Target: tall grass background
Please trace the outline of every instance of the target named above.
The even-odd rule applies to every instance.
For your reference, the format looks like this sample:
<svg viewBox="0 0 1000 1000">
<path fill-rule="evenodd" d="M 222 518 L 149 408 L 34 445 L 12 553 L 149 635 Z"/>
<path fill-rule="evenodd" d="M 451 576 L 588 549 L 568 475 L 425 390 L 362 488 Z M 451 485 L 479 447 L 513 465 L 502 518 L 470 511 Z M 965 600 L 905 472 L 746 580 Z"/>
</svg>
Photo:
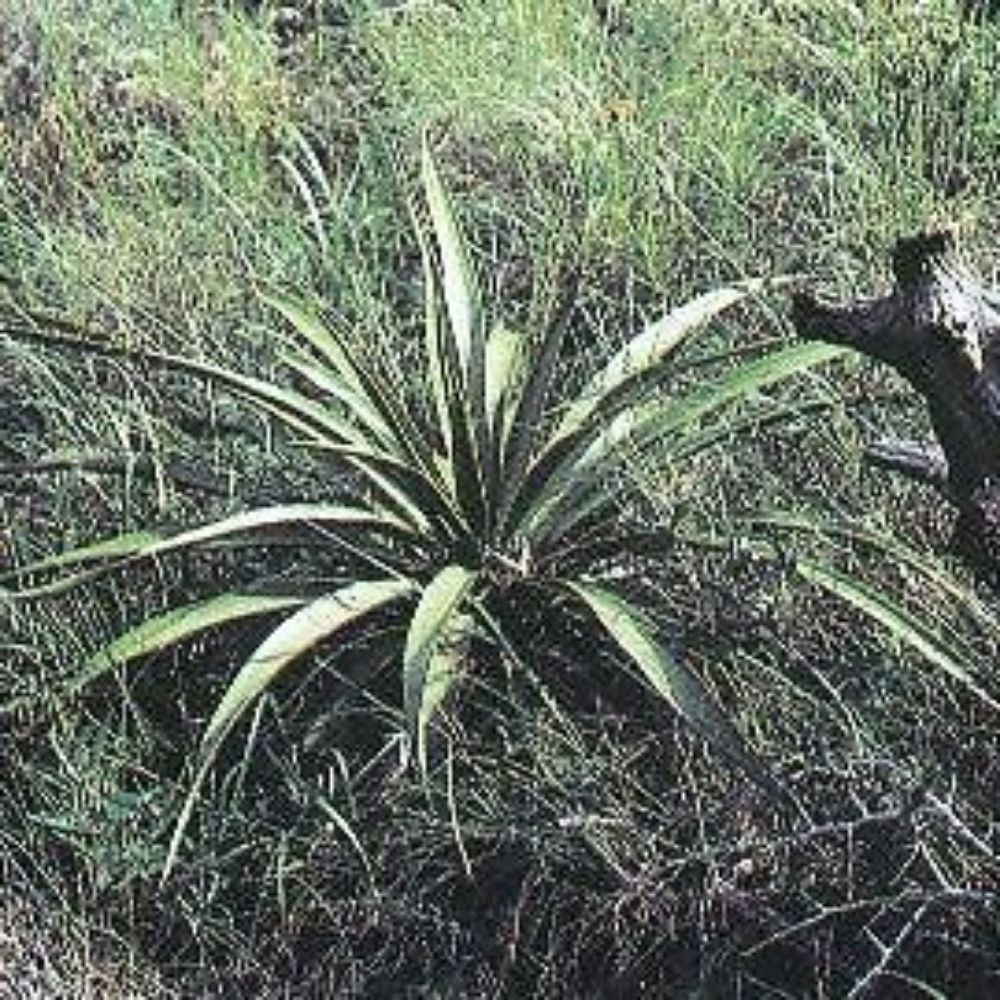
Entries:
<svg viewBox="0 0 1000 1000">
<path fill-rule="evenodd" d="M 33 995 L 150 996 L 836 996 L 895 986 L 953 996 L 986 996 L 996 983 L 996 720 L 895 638 L 745 547 L 726 542 L 748 518 L 779 507 L 813 523 L 861 525 L 896 541 L 862 546 L 831 529 L 773 533 L 775 544 L 823 554 L 887 590 L 969 652 L 969 664 L 996 689 L 997 602 L 947 554 L 947 520 L 934 496 L 863 467 L 864 440 L 928 433 L 920 406 L 894 377 L 851 358 L 812 376 L 802 390 L 825 408 L 685 467 L 631 466 L 652 522 L 684 525 L 689 539 L 651 583 L 680 652 L 707 676 L 739 726 L 807 806 L 813 825 L 796 828 L 641 691 L 612 682 L 607 666 L 567 663 L 561 702 L 508 676 L 487 677 L 454 722 L 447 765 L 429 785 L 397 772 L 393 704 L 376 683 L 335 715 L 317 709 L 334 680 L 321 660 L 265 701 L 210 783 L 189 853 L 168 892 L 156 887 L 187 757 L 236 646 L 255 637 L 208 640 L 123 673 L 85 699 L 59 698 L 60 681 L 118 631 L 216 575 L 247 571 L 245 564 L 161 566 L 86 592 L 6 610 L 0 650 L 0 750 L 6 775 L 0 799 L 0 961 Z M 208 5 L 162 0 L 0 0 L 0 271 L 5 308 L 47 308 L 88 321 L 117 343 L 164 348 L 266 374 L 276 365 L 275 319 L 257 293 L 281 289 L 333 312 L 352 331 L 357 351 L 394 359 L 403 378 L 419 350 L 420 260 L 409 217 L 422 135 L 432 136 L 492 306 L 527 329 L 550 301 L 561 261 L 572 257 L 582 272 L 563 375 L 568 384 L 669 306 L 717 284 L 754 275 L 793 275 L 835 296 L 863 295 L 886 283 L 886 252 L 896 235 L 947 224 L 988 280 L 997 269 L 998 25 L 949 0 L 585 3 L 581 0 Z M 330 471 L 289 452 L 271 426 L 208 387 L 4 341 L 0 358 L 0 461 L 58 461 L 59 468 L 3 476 L 0 501 L 6 567 L 127 527 L 181 524 L 193 513 L 328 493 Z M 697 380 L 728 351 L 790 335 L 780 294 L 717 325 L 693 346 L 681 380 Z M 865 980 L 884 954 L 896 979 Z M 902 559 L 900 545 L 918 551 L 932 573 Z"/>
</svg>

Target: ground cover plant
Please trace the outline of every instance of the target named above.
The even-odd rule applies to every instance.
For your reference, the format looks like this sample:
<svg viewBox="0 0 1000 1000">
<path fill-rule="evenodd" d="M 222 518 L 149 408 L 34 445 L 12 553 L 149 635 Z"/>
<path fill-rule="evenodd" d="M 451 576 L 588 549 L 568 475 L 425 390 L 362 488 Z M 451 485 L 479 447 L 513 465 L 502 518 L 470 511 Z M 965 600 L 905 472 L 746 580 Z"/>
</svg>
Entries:
<svg viewBox="0 0 1000 1000">
<path fill-rule="evenodd" d="M 799 407 L 765 405 L 756 416 L 726 419 L 726 408 L 838 354 L 825 345 L 793 345 L 742 364 L 688 393 L 665 399 L 661 388 L 679 345 L 713 317 L 743 300 L 754 285 L 714 290 L 666 314 L 618 351 L 575 398 L 556 404 L 551 398 L 575 282 L 568 279 L 547 330 L 536 344 L 497 321 L 489 334 L 469 257 L 429 148 L 422 155 L 423 188 L 435 240 L 422 246 L 425 277 L 427 371 L 422 393 L 434 406 L 420 418 L 387 372 L 371 371 L 351 355 L 347 338 L 287 301 L 274 304 L 297 333 L 285 361 L 310 389 L 296 390 L 181 357 L 138 353 L 137 359 L 208 377 L 305 437 L 305 446 L 354 469 L 361 481 L 344 504 L 291 503 L 246 511 L 166 537 L 139 532 L 106 539 L 18 569 L 19 580 L 55 575 L 55 581 L 12 591 L 13 599 L 38 598 L 93 579 L 105 571 L 250 536 L 275 534 L 283 541 L 303 529 L 345 561 L 336 587 L 321 593 L 228 592 L 151 617 L 90 657 L 70 692 L 125 663 L 229 622 L 295 609 L 247 657 L 210 718 L 202 743 L 201 761 L 167 860 L 168 872 L 207 769 L 232 726 L 286 669 L 317 646 L 381 611 L 405 605 L 402 680 L 408 734 L 426 770 L 428 724 L 467 665 L 475 638 L 491 640 L 517 663 L 528 662 L 523 607 L 538 599 L 557 602 L 556 617 L 574 618 L 563 605 L 571 597 L 605 629 L 643 681 L 752 778 L 779 796 L 777 785 L 745 745 L 698 676 L 657 641 L 655 627 L 639 606 L 601 584 L 602 574 L 628 578 L 630 561 L 665 549 L 670 534 L 621 516 L 630 501 L 621 453 L 638 463 L 655 447 L 658 462 L 691 460 L 721 437 L 799 413 Z M 35 316 L 39 329 L 4 328 L 9 335 L 116 357 L 123 352 L 86 339 L 47 332 L 48 318 Z"/>
<path fill-rule="evenodd" d="M 554 4 L 478 3 L 261 5 L 257 10 L 158 3 L 3 5 L 0 260 L 7 318 L 20 329 L 40 311 L 81 320 L 108 348 L 104 358 L 7 338 L 0 373 L 5 570 L 21 570 L 96 539 L 162 525 L 237 524 L 244 511 L 337 502 L 405 529 L 337 525 L 356 552 L 284 531 L 168 556 L 184 530 L 140 543 L 165 550 L 42 600 L 4 604 L 1 841 L 9 912 L 48 912 L 15 956 L 44 955 L 52 933 L 94 956 L 89 988 L 108 993 L 106 968 L 135 969 L 135 992 L 157 995 L 747 996 L 990 995 L 995 983 L 996 601 L 946 552 L 947 526 L 920 486 L 867 475 L 861 445 L 879 432 L 924 436 L 919 406 L 886 374 L 848 360 L 771 382 L 769 365 L 811 357 L 785 335 L 780 290 L 726 307 L 648 380 L 636 377 L 634 336 L 685 301 L 709 310 L 749 291 L 748 276 L 808 272 L 809 284 L 849 298 L 870 289 L 895 236 L 950 222 L 988 280 L 994 266 L 996 29 L 984 12 L 949 3 Z M 252 703 L 227 692 L 242 663 L 294 627 L 248 614 L 224 629 L 195 628 L 212 614 L 270 607 L 293 623 L 302 602 L 377 576 L 369 561 L 377 543 L 380 580 L 412 584 L 396 623 L 390 605 L 269 680 Z M 540 424 L 521 492 L 569 496 L 511 532 L 485 530 L 514 494 L 513 460 L 516 401 L 525 399 L 547 330 L 563 343 L 547 402 L 569 401 Z M 615 527 L 653 536 L 661 551 L 624 554 L 616 534 L 571 557 L 548 545 L 556 521 L 590 500 L 612 503 Z M 446 184 L 469 244 L 461 251 L 445 210 L 410 218 L 421 137 L 429 129 Z M 668 423 L 671 434 L 618 441 L 613 464 L 578 465 L 629 413 Z M 478 347 L 462 333 L 463 271 L 480 275 Z M 444 641 L 436 652 L 412 639 L 408 722 L 399 662 L 419 619 Z M 434 684 L 461 646 L 468 669 L 432 718 Z M 426 766 L 400 769 L 400 733 L 426 728 Z M 465 597 L 451 629 L 415 591 L 444 594 Z M 96 559 L 25 577 L 41 587 L 102 564 Z M 330 473 L 375 452 L 381 487 L 366 472 Z M 670 697 L 656 700 L 621 669 L 634 665 Z M 113 671 L 96 651 L 149 654 Z M 425 391 L 427 329 L 433 375 L 459 391 Z M 86 969 L 48 961 L 51 988 Z M 168 851 L 195 778 L 198 805 Z M 326 310 L 333 343 L 317 327 L 290 322 Z M 571 256 L 580 280 L 571 296 L 558 263 Z M 782 809 L 765 788 L 773 778 L 798 805 Z M 698 720 L 714 745 L 681 721 L 670 701 Z"/>
</svg>

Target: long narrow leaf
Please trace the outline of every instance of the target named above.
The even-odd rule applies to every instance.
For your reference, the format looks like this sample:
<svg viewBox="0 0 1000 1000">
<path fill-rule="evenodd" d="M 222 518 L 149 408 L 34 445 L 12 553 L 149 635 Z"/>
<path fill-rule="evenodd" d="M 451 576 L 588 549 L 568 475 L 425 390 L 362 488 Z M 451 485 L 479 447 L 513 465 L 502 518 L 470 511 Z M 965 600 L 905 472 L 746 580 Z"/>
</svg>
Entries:
<svg viewBox="0 0 1000 1000">
<path fill-rule="evenodd" d="M 1000 635 L 1000 619 L 989 610 L 971 587 L 955 578 L 939 561 L 929 554 L 918 551 L 895 536 L 855 522 L 811 515 L 805 512 L 772 511 L 755 515 L 747 520 L 750 525 L 781 528 L 828 538 L 836 536 L 874 546 L 886 557 L 918 574 L 957 602 L 963 610 L 972 616 L 984 631 L 995 636 Z"/>
<path fill-rule="evenodd" d="M 250 702 L 271 684 L 284 670 L 312 648 L 363 617 L 414 592 L 416 586 L 409 580 L 390 579 L 353 582 L 332 594 L 317 598 L 282 622 L 260 645 L 246 662 L 230 685 L 215 711 L 203 736 L 202 744 L 206 749 L 216 746 Z"/>
<path fill-rule="evenodd" d="M 345 460 L 359 471 L 380 499 L 368 499 L 374 509 L 382 512 L 387 510 L 401 518 L 419 535 L 424 535 L 431 530 L 431 522 L 420 505 L 418 497 L 398 481 L 398 477 L 392 472 L 386 470 L 384 462 L 377 456 L 355 453 L 345 454 Z"/>
<path fill-rule="evenodd" d="M 291 354 L 283 357 L 285 363 L 318 390 L 335 400 L 344 407 L 346 415 L 355 418 L 372 432 L 381 447 L 396 449 L 394 437 L 391 430 L 380 415 L 365 397 L 360 394 L 330 368 L 323 366 L 304 356 Z"/>
<path fill-rule="evenodd" d="M 262 407 L 294 428 L 312 437 L 359 442 L 353 426 L 299 393 L 218 365 L 157 351 L 120 346 L 81 335 L 86 329 L 67 320 L 53 317 L 47 321 L 60 328 L 80 331 L 68 334 L 46 329 L 21 329 L 8 326 L 0 328 L 0 333 L 19 339 L 100 357 L 136 361 L 184 374 L 201 377 L 230 390 Z"/>
<path fill-rule="evenodd" d="M 509 405 L 511 400 L 516 398 L 515 391 L 526 361 L 525 340 L 523 335 L 506 327 L 500 326 L 493 330 L 487 341 L 486 364 L 486 415 L 489 426 L 501 440 L 512 415 Z"/>
<path fill-rule="evenodd" d="M 317 645 L 374 612 L 409 595 L 414 589 L 412 582 L 399 580 L 376 580 L 357 582 L 313 601 L 287 618 L 267 636 L 242 667 L 226 691 L 215 711 L 202 738 L 199 768 L 189 790 L 173 833 L 161 879 L 167 879 L 175 863 L 182 839 L 204 781 L 225 737 L 252 702 L 288 668 Z"/>
<path fill-rule="evenodd" d="M 355 392 L 368 399 L 369 404 L 375 401 L 369 398 L 361 369 L 352 358 L 351 353 L 340 337 L 336 335 L 314 314 L 292 301 L 276 296 L 262 295 L 262 300 L 282 315 L 291 326 L 332 368 Z"/>
<path fill-rule="evenodd" d="M 475 534 L 482 538 L 487 528 L 484 489 L 484 472 L 481 455 L 486 437 L 471 415 L 467 381 L 454 337 L 448 335 L 437 305 L 439 284 L 429 245 L 416 218 L 415 226 L 421 251 L 425 280 L 425 332 L 428 367 L 428 378 L 442 440 L 446 453 L 444 462 L 438 462 L 439 474 L 450 495 Z"/>
<path fill-rule="evenodd" d="M 750 431 L 758 431 L 806 414 L 828 409 L 831 403 L 824 400 L 809 400 L 803 403 L 787 405 L 778 404 L 734 417 L 723 417 L 708 426 L 684 431 L 657 455 L 657 462 L 679 463 L 722 441 L 731 440 Z M 572 540 L 572 529 L 585 520 L 594 520 L 606 513 L 609 518 L 614 516 L 614 509 L 620 506 L 620 479 L 610 475 L 586 477 L 568 496 L 560 515 L 553 515 L 553 531 L 550 541 L 561 539 L 563 543 L 562 557 L 568 557 L 576 548 Z M 641 457 L 641 452 L 637 450 L 631 453 L 637 458 Z"/>
<path fill-rule="evenodd" d="M 626 447 L 634 455 L 649 444 L 662 441 L 669 435 L 676 435 L 678 443 L 706 417 L 738 400 L 842 355 L 844 348 L 820 343 L 805 343 L 793 345 L 742 365 L 708 385 L 676 400 L 654 399 L 631 407 L 612 420 L 608 426 L 580 439 L 576 447 L 539 481 L 530 472 L 527 481 L 532 487 L 522 520 L 526 533 L 556 538 L 579 520 L 572 515 L 575 504 L 591 491 L 592 485 L 612 481 L 611 474 Z"/>
<path fill-rule="evenodd" d="M 411 537 L 414 532 L 406 522 L 387 513 L 377 513 L 362 507 L 304 503 L 273 506 L 239 513 L 208 524 L 167 537 L 152 535 L 132 535 L 119 537 L 57 556 L 23 568 L 21 574 L 31 574 L 41 570 L 49 571 L 84 561 L 100 560 L 103 564 L 98 569 L 51 584 L 13 592 L 9 597 L 32 597 L 61 592 L 79 583 L 132 562 L 151 559 L 203 545 L 217 543 L 245 534 L 264 531 L 299 531 L 306 528 L 329 533 L 360 530 L 393 536 Z"/>
<path fill-rule="evenodd" d="M 463 369 L 465 385 L 476 418 L 482 414 L 484 355 L 485 346 L 482 327 L 479 319 L 477 296 L 469 254 L 425 136 L 422 148 L 421 169 L 424 191 L 441 260 L 443 291 L 452 333 Z"/>
<path fill-rule="evenodd" d="M 423 275 L 424 297 L 424 343 L 427 365 L 427 380 L 444 448 L 447 454 L 451 454 L 452 447 L 448 405 L 448 394 L 452 387 L 460 382 L 456 369 L 458 364 L 457 353 L 451 358 L 443 341 L 442 318 L 439 307 L 439 285 L 431 250 L 415 211 L 411 205 L 412 222 L 420 250 Z"/>
<path fill-rule="evenodd" d="M 417 746 L 422 748 L 426 739 L 423 729 L 430 719 L 423 709 L 429 698 L 427 688 L 429 665 L 442 640 L 448 636 L 453 627 L 454 616 L 460 611 L 463 601 L 476 580 L 476 572 L 454 564 L 442 569 L 426 587 L 410 623 L 404 653 L 403 671 L 405 712 L 411 736 L 416 738 Z"/>
<path fill-rule="evenodd" d="M 410 529 L 403 521 L 386 514 L 377 514 L 365 508 L 314 503 L 301 503 L 273 506 L 240 513 L 162 540 L 137 553 L 139 557 L 149 558 L 207 543 L 213 543 L 235 535 L 258 531 L 310 528 L 322 533 L 352 529 L 369 530 L 408 537 Z"/>
<path fill-rule="evenodd" d="M 422 149 L 421 169 L 423 184 L 441 267 L 441 284 L 449 323 L 436 323 L 438 339 L 435 353 L 447 408 L 447 431 L 456 499 L 476 532 L 481 535 L 488 531 L 484 493 L 484 477 L 490 451 L 490 436 L 485 403 L 485 337 L 479 314 L 478 299 L 469 253 L 425 137 Z M 437 281 L 430 281 L 426 292 L 428 296 L 436 293 Z M 422 247 L 426 261 L 432 259 L 428 247 Z"/>
<path fill-rule="evenodd" d="M 361 446 L 367 444 L 367 440 L 358 430 L 355 424 L 339 415 L 334 411 L 297 392 L 262 380 L 249 378 L 230 372 L 223 374 L 220 368 L 214 377 L 238 396 L 252 403 L 259 409 L 269 413 L 290 428 L 303 434 L 308 440 L 319 443 L 348 443 Z"/>
<path fill-rule="evenodd" d="M 950 637 L 946 640 L 931 627 L 899 604 L 888 595 L 875 589 L 868 583 L 811 560 L 801 559 L 796 562 L 796 570 L 803 578 L 845 601 L 885 627 L 892 635 L 921 654 L 925 659 L 962 684 L 994 710 L 1000 710 L 1000 703 L 984 689 L 961 661 L 972 657 Z"/>
<path fill-rule="evenodd" d="M 128 557 L 162 540 L 163 536 L 153 532 L 143 531 L 123 534 L 55 554 L 14 569 L 4 574 L 0 580 L 8 580 L 45 573 L 90 562 L 100 562 Z"/>
<path fill-rule="evenodd" d="M 488 450 L 484 458 L 484 489 L 489 515 L 486 536 L 492 538 L 500 512 L 499 506 L 502 499 L 503 455 L 518 399 L 517 390 L 522 383 L 527 355 L 525 339 L 522 335 L 504 327 L 496 327 L 487 340 L 485 403 L 488 434 Z"/>
<path fill-rule="evenodd" d="M 447 538 L 455 538 L 469 533 L 460 511 L 455 509 L 451 493 L 443 482 L 439 471 L 432 479 L 426 476 L 421 469 L 408 462 L 363 448 L 339 447 L 323 448 L 322 451 L 338 455 L 362 471 L 373 486 L 392 504 L 400 509 L 400 514 L 410 525 L 420 525 L 419 531 L 428 531 L 436 524 Z"/>
<path fill-rule="evenodd" d="M 424 680 L 416 728 L 418 762 L 422 772 L 427 772 L 427 735 L 430 723 L 461 676 L 463 663 L 468 655 L 468 647 L 472 632 L 473 620 L 470 615 L 459 613 L 453 615 L 450 624 L 434 647 L 429 659 Z"/>
<path fill-rule="evenodd" d="M 305 176 L 291 158 L 280 153 L 274 158 L 282 166 L 290 178 L 304 204 L 308 218 L 320 249 L 321 256 L 324 261 L 329 260 L 330 250 L 329 239 L 323 219 L 323 214 L 318 204 L 313 190 Z"/>
<path fill-rule="evenodd" d="M 410 413 L 408 405 L 378 373 L 355 361 L 349 344 L 340 336 L 326 327 L 317 317 L 293 303 L 272 297 L 264 297 L 266 301 L 279 311 L 300 335 L 333 367 L 335 371 L 363 401 L 375 411 L 384 427 L 390 431 L 395 444 L 395 451 L 419 468 L 425 477 L 431 479 L 436 475 L 432 448 Z M 372 442 L 359 439 L 356 434 L 352 443 L 370 447 Z"/>
<path fill-rule="evenodd" d="M 305 602 L 302 598 L 287 596 L 240 594 L 224 594 L 165 612 L 147 619 L 90 656 L 84 665 L 83 672 L 73 680 L 70 691 L 76 691 L 109 671 L 136 659 L 161 651 L 216 627 L 246 618 L 257 617 L 300 606 Z"/>
<path fill-rule="evenodd" d="M 741 284 L 712 290 L 672 310 L 626 344 L 587 387 L 579 400 L 570 407 L 560 424 L 557 437 L 569 433 L 579 427 L 599 409 L 603 409 L 609 401 L 668 360 L 685 340 L 722 312 L 762 289 L 765 283 L 761 280 L 750 280 Z"/>
<path fill-rule="evenodd" d="M 662 697 L 701 735 L 764 789 L 779 798 L 786 797 L 757 756 L 750 750 L 697 675 L 663 648 L 656 640 L 651 626 L 642 613 L 612 592 L 589 583 L 569 582 L 564 586 L 587 606 L 620 649 L 628 656 L 646 682 Z"/>
<path fill-rule="evenodd" d="M 558 277 L 557 300 L 541 343 L 538 355 L 530 365 L 529 372 L 513 410 L 510 432 L 503 456 L 502 467 L 503 489 L 498 520 L 503 529 L 507 530 L 512 510 L 523 486 L 523 479 L 542 428 L 547 396 L 556 371 L 562 344 L 576 300 L 580 278 L 579 269 L 565 264 Z"/>
<path fill-rule="evenodd" d="M 579 470 L 600 461 L 626 441 L 640 447 L 669 433 L 686 431 L 705 417 L 738 400 L 757 393 L 763 389 L 844 355 L 845 349 L 822 343 L 798 343 L 745 363 L 701 389 L 696 389 L 680 399 L 663 401 L 655 399 L 627 410 L 604 431 L 598 432 L 594 441 L 575 466 Z"/>
</svg>

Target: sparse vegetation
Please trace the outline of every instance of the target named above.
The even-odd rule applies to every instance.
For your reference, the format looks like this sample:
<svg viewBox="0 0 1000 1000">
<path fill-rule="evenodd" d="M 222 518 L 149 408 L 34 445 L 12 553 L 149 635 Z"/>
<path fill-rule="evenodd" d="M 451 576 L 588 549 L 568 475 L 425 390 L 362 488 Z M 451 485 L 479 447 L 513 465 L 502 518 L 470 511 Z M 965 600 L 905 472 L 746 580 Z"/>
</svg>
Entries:
<svg viewBox="0 0 1000 1000">
<path fill-rule="evenodd" d="M 938 506 L 920 485 L 867 474 L 862 444 L 881 429 L 919 438 L 925 415 L 896 377 L 822 346 L 795 344 L 785 321 L 784 290 L 801 279 L 848 297 L 869 290 L 896 235 L 949 224 L 988 280 L 995 265 L 997 56 L 1000 26 L 958 2 L 684 3 L 679 0 L 248 4 L 0 0 L 0 504 L 1 520 L 0 744 L 0 988 L 18 996 L 988 996 L 997 989 L 997 598 L 952 552 Z M 330 644 L 335 619 L 302 633 L 295 625 L 345 591 L 372 607 Z"/>
</svg>

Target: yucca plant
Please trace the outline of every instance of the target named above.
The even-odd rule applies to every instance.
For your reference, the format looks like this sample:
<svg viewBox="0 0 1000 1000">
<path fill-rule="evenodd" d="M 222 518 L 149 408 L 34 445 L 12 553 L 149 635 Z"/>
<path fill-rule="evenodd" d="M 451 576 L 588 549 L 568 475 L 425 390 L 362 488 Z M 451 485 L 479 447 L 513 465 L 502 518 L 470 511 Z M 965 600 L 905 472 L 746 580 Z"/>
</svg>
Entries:
<svg viewBox="0 0 1000 1000">
<path fill-rule="evenodd" d="M 357 486 L 348 502 L 280 505 L 251 510 L 172 535 L 130 534 L 67 552 L 22 570 L 22 597 L 78 584 L 117 567 L 245 540 L 310 531 L 340 554 L 347 581 L 321 594 L 232 592 L 205 599 L 147 620 L 94 655 L 71 687 L 77 688 L 120 665 L 226 623 L 280 613 L 281 619 L 239 668 L 215 709 L 202 738 L 197 771 L 174 835 L 169 869 L 203 780 L 225 738 L 255 699 L 303 657 L 368 619 L 404 627 L 399 658 L 408 744 L 426 768 L 428 728 L 458 678 L 473 637 L 517 652 L 517 626 L 526 608 L 542 600 L 589 619 L 619 662 L 671 705 L 723 755 L 772 792 L 778 788 L 696 673 L 661 644 L 648 612 L 603 580 L 598 567 L 626 568 L 630 554 L 648 551 L 654 533 L 624 522 L 626 479 L 616 474 L 625 446 L 633 457 L 686 458 L 748 424 L 747 409 L 768 420 L 784 413 L 762 390 L 841 353 L 827 344 L 796 344 L 740 363 L 712 381 L 671 397 L 661 389 L 676 350 L 694 331 L 762 287 L 753 281 L 711 291 L 670 312 L 626 344 L 571 400 L 552 399 L 569 301 L 563 303 L 536 342 L 484 319 L 469 254 L 427 145 L 422 151 L 423 215 L 431 225 L 418 227 L 426 288 L 426 406 L 423 413 L 397 379 L 354 356 L 348 336 L 288 301 L 270 300 L 290 329 L 284 360 L 296 379 L 290 387 L 202 362 L 145 351 L 144 360 L 208 378 L 295 432 L 301 445 L 353 470 Z M 129 353 L 76 336 L 35 329 L 33 337 L 107 354 Z M 755 403 L 729 421 L 726 409 L 739 400 Z"/>
</svg>

